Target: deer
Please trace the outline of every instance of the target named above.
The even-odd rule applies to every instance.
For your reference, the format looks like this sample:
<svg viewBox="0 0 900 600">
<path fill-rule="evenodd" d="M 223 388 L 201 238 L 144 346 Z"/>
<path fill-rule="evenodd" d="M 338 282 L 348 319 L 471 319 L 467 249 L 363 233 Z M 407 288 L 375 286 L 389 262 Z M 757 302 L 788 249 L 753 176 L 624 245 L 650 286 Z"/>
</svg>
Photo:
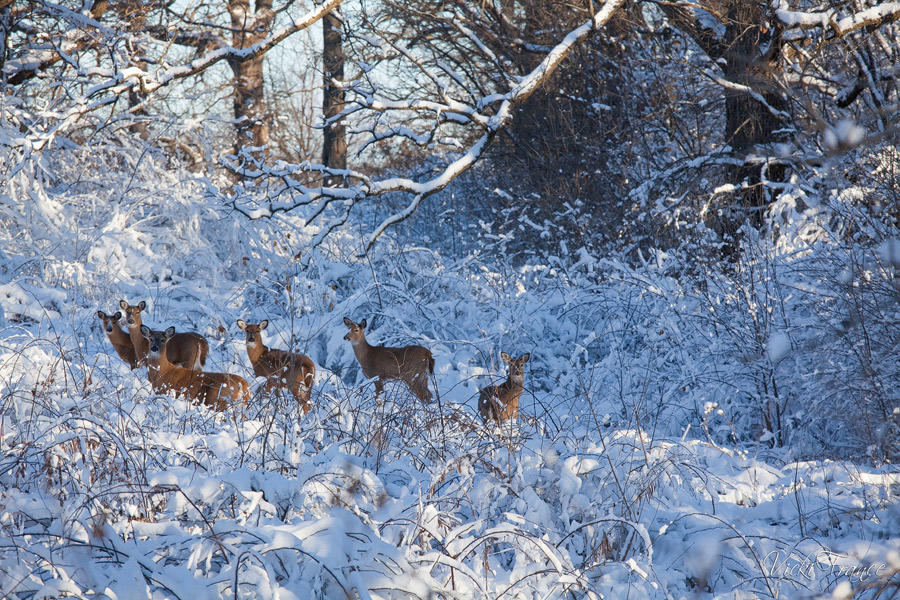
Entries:
<svg viewBox="0 0 900 600">
<path fill-rule="evenodd" d="M 501 352 L 501 359 L 509 365 L 507 380 L 498 385 L 491 385 L 479 390 L 478 410 L 484 422 L 488 423 L 493 420 L 499 424 L 504 421 L 518 418 L 519 399 L 524 389 L 524 365 L 530 360 L 530 353 L 526 353 L 517 358 L 512 358 L 505 352 Z"/>
<path fill-rule="evenodd" d="M 428 387 L 428 374 L 434 375 L 434 359 L 431 352 L 425 347 L 417 345 L 398 347 L 372 346 L 366 340 L 364 331 L 367 324 L 365 319 L 357 323 L 346 317 L 343 320 L 349 331 L 344 337 L 350 344 L 366 378 L 378 377 L 375 382 L 376 398 L 383 392 L 383 380 L 400 379 L 407 385 L 412 393 L 423 402 L 430 402 L 432 397 Z"/>
<path fill-rule="evenodd" d="M 205 366 L 209 348 L 207 340 L 199 334 L 192 332 L 176 333 L 166 346 L 167 358 L 173 363 L 182 367 L 199 371 Z M 143 324 L 141 314 L 146 308 L 146 303 L 143 299 L 136 305 L 131 305 L 124 299 L 119 302 L 124 313 L 130 336 L 139 366 L 145 364 L 148 353 L 147 341 L 142 334 L 141 329 Z"/>
<path fill-rule="evenodd" d="M 103 324 L 104 330 L 119 357 L 130 366 L 131 370 L 135 370 L 139 366 L 133 344 L 129 333 L 122 329 L 119 324 L 122 314 L 118 311 L 112 315 L 108 315 L 99 309 L 96 314 Z"/>
<path fill-rule="evenodd" d="M 176 334 L 174 326 L 162 331 L 150 330 L 146 325 L 141 325 L 141 333 L 148 346 L 147 361 L 151 384 L 156 393 L 175 392 L 176 396 L 186 396 L 192 402 L 197 401 L 218 411 L 224 410 L 231 404 L 239 401 L 246 407 L 249 403 L 250 398 L 248 382 L 238 375 L 194 370 L 179 366 L 170 361 L 167 356 L 168 345 Z"/>
<path fill-rule="evenodd" d="M 267 347 L 262 341 L 261 332 L 267 328 L 269 320 L 264 320 L 257 324 L 250 324 L 241 319 L 237 319 L 238 328 L 244 331 L 247 351 L 256 377 L 267 377 L 265 389 L 267 393 L 283 388 L 289 389 L 305 414 L 311 409 L 310 397 L 315 375 L 315 365 L 311 359 L 305 355 Z"/>
</svg>

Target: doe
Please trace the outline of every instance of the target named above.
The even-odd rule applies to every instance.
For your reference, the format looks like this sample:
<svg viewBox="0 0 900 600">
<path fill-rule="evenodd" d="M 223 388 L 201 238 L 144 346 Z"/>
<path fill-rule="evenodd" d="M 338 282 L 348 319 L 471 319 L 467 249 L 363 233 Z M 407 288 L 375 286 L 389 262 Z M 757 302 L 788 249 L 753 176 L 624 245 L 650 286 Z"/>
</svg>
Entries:
<svg viewBox="0 0 900 600">
<path fill-rule="evenodd" d="M 164 331 L 155 331 L 142 324 L 141 333 L 148 346 L 147 362 L 152 388 L 158 393 L 173 391 L 178 396 L 187 396 L 192 402 L 197 401 L 218 411 L 224 410 L 232 403 L 240 401 L 245 406 L 250 402 L 249 387 L 245 379 L 235 374 L 206 372 L 184 368 L 173 363 L 167 358 L 167 346 L 175 335 L 175 327 L 170 327 Z"/>
<path fill-rule="evenodd" d="M 119 324 L 122 314 L 118 311 L 112 315 L 108 315 L 99 309 L 96 314 L 103 324 L 104 330 L 107 336 L 120 358 L 133 370 L 139 367 L 133 344 L 129 333 L 122 329 Z"/>
<path fill-rule="evenodd" d="M 312 360 L 303 354 L 268 348 L 262 341 L 260 333 L 268 327 L 268 320 L 264 320 L 257 324 L 250 324 L 238 318 L 236 325 L 245 332 L 246 348 L 256 376 L 267 378 L 265 390 L 269 392 L 281 388 L 289 389 L 305 414 L 311 409 L 310 396 L 315 376 L 315 366 Z"/>
<path fill-rule="evenodd" d="M 487 423 L 492 420 L 498 423 L 518 417 L 519 400 L 524 388 L 524 365 L 530 358 L 530 353 L 526 353 L 517 358 L 513 359 L 506 352 L 501 352 L 501 359 L 509 365 L 507 380 L 498 385 L 491 385 L 481 389 L 479 393 L 478 410 L 483 420 Z"/>
<path fill-rule="evenodd" d="M 182 367 L 199 371 L 205 366 L 209 348 L 207 340 L 199 334 L 192 332 L 176 333 L 166 346 L 166 353 L 168 360 L 177 365 Z M 146 303 L 143 299 L 136 305 L 131 305 L 124 299 L 120 301 L 120 306 L 124 312 L 130 336 L 139 366 L 147 362 L 148 348 L 147 341 L 142 334 L 141 329 L 143 325 L 141 313 L 146 309 Z"/>
<path fill-rule="evenodd" d="M 376 398 L 383 392 L 383 380 L 401 379 L 418 399 L 424 402 L 431 402 L 431 393 L 428 388 L 428 375 L 434 373 L 434 359 L 431 352 L 425 347 L 417 345 L 398 347 L 372 346 L 366 340 L 364 330 L 367 324 L 365 319 L 357 323 L 345 317 L 343 322 L 349 330 L 344 339 L 349 341 L 366 378 L 378 377 L 375 382 Z"/>
</svg>

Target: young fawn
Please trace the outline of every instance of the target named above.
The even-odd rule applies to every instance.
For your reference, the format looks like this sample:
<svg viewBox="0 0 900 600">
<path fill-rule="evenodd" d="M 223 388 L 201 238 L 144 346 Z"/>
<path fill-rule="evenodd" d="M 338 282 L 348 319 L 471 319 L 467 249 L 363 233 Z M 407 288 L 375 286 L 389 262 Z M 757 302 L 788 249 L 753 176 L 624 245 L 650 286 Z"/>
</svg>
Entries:
<svg viewBox="0 0 900 600">
<path fill-rule="evenodd" d="M 524 388 L 524 366 L 531 356 L 529 352 L 513 360 L 506 352 L 501 352 L 501 359 L 509 365 L 509 372 L 507 380 L 499 385 L 492 385 L 481 389 L 479 394 L 478 409 L 483 420 L 487 423 L 492 420 L 500 423 L 506 420 L 518 418 L 519 400 Z"/>
<path fill-rule="evenodd" d="M 132 341 L 129 333 L 122 329 L 119 325 L 122 313 L 118 311 L 111 316 L 98 309 L 97 316 L 102 322 L 106 334 L 120 358 L 129 365 L 132 370 L 136 369 L 139 366 Z"/>
<path fill-rule="evenodd" d="M 367 323 L 365 319 L 358 324 L 345 317 L 343 322 L 349 330 L 344 339 L 351 342 L 356 357 L 366 378 L 378 377 L 375 382 L 376 398 L 383 392 L 383 380 L 400 379 L 407 385 L 414 395 L 424 402 L 431 402 L 431 394 L 428 388 L 428 375 L 434 373 L 434 360 L 431 353 L 428 349 L 418 345 L 399 347 L 372 346 L 367 343 L 364 332 Z"/>
<path fill-rule="evenodd" d="M 203 336 L 193 332 L 177 333 L 168 343 L 166 347 L 167 358 L 176 365 L 195 370 L 201 370 L 205 364 L 208 353 L 208 343 Z M 139 366 L 146 363 L 148 352 L 147 342 L 141 332 L 142 322 L 141 314 L 146 308 L 146 302 L 142 300 L 136 305 L 131 305 L 125 300 L 120 300 L 120 306 L 124 312 L 130 336 Z"/>
<path fill-rule="evenodd" d="M 295 399 L 301 406 L 304 414 L 311 409 L 310 396 L 315 374 L 315 365 L 310 358 L 302 354 L 276 349 L 271 349 L 264 345 L 260 333 L 268 327 L 268 320 L 264 320 L 257 324 L 250 324 L 238 318 L 236 325 L 245 332 L 246 348 L 256 376 L 267 377 L 265 390 L 270 393 L 275 389 L 284 388 L 289 389 Z"/>
<path fill-rule="evenodd" d="M 177 396 L 184 395 L 193 402 L 198 401 L 218 411 L 225 410 L 231 403 L 240 402 L 246 406 L 250 399 L 248 384 L 244 378 L 233 374 L 206 372 L 188 369 L 174 364 L 167 358 L 167 346 L 176 334 L 174 327 L 170 327 L 163 332 L 151 330 L 143 324 L 140 331 L 148 346 L 147 362 L 152 388 L 158 393 L 174 391 Z"/>
</svg>

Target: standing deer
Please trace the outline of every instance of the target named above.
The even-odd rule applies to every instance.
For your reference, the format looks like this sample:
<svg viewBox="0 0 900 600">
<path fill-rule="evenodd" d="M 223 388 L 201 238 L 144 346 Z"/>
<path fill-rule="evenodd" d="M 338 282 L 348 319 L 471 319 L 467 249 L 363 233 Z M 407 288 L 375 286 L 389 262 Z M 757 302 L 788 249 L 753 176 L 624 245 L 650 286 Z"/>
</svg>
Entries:
<svg viewBox="0 0 900 600">
<path fill-rule="evenodd" d="M 174 391 L 177 396 L 184 395 L 193 402 L 198 401 L 218 411 L 224 410 L 231 404 L 239 401 L 245 406 L 250 402 L 249 385 L 244 378 L 234 374 L 206 372 L 184 368 L 169 361 L 167 357 L 168 345 L 176 334 L 174 327 L 170 327 L 163 332 L 150 330 L 147 326 L 141 325 L 141 333 L 148 346 L 147 361 L 151 384 L 155 392 L 160 393 Z"/>
<path fill-rule="evenodd" d="M 506 352 L 501 352 L 501 359 L 509 365 L 508 379 L 499 385 L 492 385 L 481 389 L 479 393 L 478 410 L 483 420 L 488 423 L 491 419 L 499 423 L 506 420 L 518 418 L 519 400 L 524 388 L 524 365 L 530 358 L 530 353 L 526 353 L 517 358 L 513 359 Z"/>
<path fill-rule="evenodd" d="M 122 313 L 118 311 L 111 316 L 98 309 L 97 316 L 102 322 L 106 334 L 120 358 L 129 365 L 132 370 L 139 367 L 133 344 L 129 333 L 122 329 L 119 325 Z"/>
<path fill-rule="evenodd" d="M 199 371 L 205 366 L 209 348 L 208 343 L 202 335 L 192 332 L 182 332 L 175 335 L 166 346 L 167 359 L 176 365 Z M 148 353 L 147 341 L 141 333 L 142 321 L 141 312 L 146 309 L 146 302 L 142 300 L 136 305 L 131 305 L 124 299 L 120 301 L 120 306 L 124 312 L 135 354 L 139 365 L 145 364 Z"/>
<path fill-rule="evenodd" d="M 417 345 L 401 347 L 370 346 L 366 340 L 364 330 L 367 324 L 365 319 L 358 324 L 345 317 L 343 322 L 349 330 L 344 339 L 351 342 L 356 357 L 366 378 L 378 377 L 375 382 L 376 398 L 383 392 L 383 380 L 401 379 L 418 398 L 424 402 L 431 402 L 431 394 L 428 388 L 428 375 L 434 373 L 434 360 L 431 353 L 427 348 Z"/>
<path fill-rule="evenodd" d="M 264 345 L 260 333 L 268 327 L 268 320 L 264 320 L 257 324 L 249 324 L 239 318 L 236 325 L 245 332 L 246 348 L 256 376 L 266 377 L 266 393 L 281 388 L 287 388 L 302 407 L 304 414 L 311 410 L 310 396 L 315 374 L 315 365 L 310 358 L 302 354 L 276 349 L 271 349 Z"/>
</svg>

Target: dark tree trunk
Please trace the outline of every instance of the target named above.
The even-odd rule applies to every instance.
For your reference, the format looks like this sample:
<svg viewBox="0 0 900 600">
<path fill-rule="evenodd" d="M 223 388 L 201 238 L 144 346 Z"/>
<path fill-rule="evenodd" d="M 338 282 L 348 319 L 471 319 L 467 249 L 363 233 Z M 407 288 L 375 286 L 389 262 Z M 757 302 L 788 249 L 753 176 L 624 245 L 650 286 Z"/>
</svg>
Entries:
<svg viewBox="0 0 900 600">
<path fill-rule="evenodd" d="M 323 19 L 323 74 L 324 78 L 323 99 L 323 111 L 326 122 L 322 155 L 322 161 L 325 166 L 337 169 L 346 169 L 347 162 L 346 128 L 342 121 L 330 122 L 328 121 L 340 113 L 344 106 L 344 90 L 334 82 L 342 82 L 344 78 L 344 53 L 342 43 L 342 21 L 335 13 L 329 13 Z"/>
<path fill-rule="evenodd" d="M 264 73 L 263 69 L 264 55 L 253 58 L 241 61 L 234 60 L 229 63 L 233 73 L 233 107 L 236 131 L 235 153 L 248 146 L 259 147 L 269 145 L 269 129 L 264 91 Z M 251 12 L 249 0 L 227 0 L 232 22 L 233 46 L 244 49 L 266 38 L 272 18 L 272 0 L 257 0 L 255 11 Z"/>
<path fill-rule="evenodd" d="M 782 42 L 779 27 L 771 25 L 766 2 L 761 0 L 707 0 L 704 4 L 710 7 L 711 13 L 723 15 L 726 26 L 723 38 L 718 37 L 714 31 L 696 18 L 691 8 L 670 3 L 659 5 L 672 24 L 692 37 L 709 58 L 719 64 L 728 82 L 751 89 L 774 110 L 786 113 L 789 104 L 778 88 Z M 756 146 L 782 141 L 784 136 L 780 131 L 788 125 L 748 91 L 726 87 L 724 91 L 726 107 L 725 140 L 739 157 L 751 154 Z M 757 227 L 762 226 L 765 207 L 772 199 L 772 192 L 762 186 L 762 171 L 760 165 L 728 167 L 727 178 L 729 183 L 746 186 L 735 194 L 732 205 L 725 213 L 724 220 L 715 226 L 723 233 L 733 235 L 748 220 Z M 767 180 L 783 181 L 786 174 L 784 166 L 770 165 L 766 173 Z"/>
<path fill-rule="evenodd" d="M 727 80 L 756 91 L 772 109 L 784 113 L 788 108 L 786 100 L 779 91 L 775 76 L 781 41 L 777 30 L 766 30 L 763 25 L 766 21 L 765 4 L 756 1 L 734 0 L 730 4 L 725 35 L 724 73 Z M 785 138 L 778 131 L 786 127 L 786 123 L 761 102 L 745 91 L 725 89 L 726 117 L 725 140 L 739 156 L 750 154 L 757 145 L 779 142 Z M 762 186 L 761 166 L 730 166 L 728 173 L 729 182 L 737 185 L 744 182 L 748 187 L 740 192 L 736 199 L 743 210 L 728 224 L 727 229 L 737 229 L 748 215 L 751 223 L 760 227 L 765 208 L 772 199 L 769 191 Z M 782 181 L 785 174 L 784 166 L 769 166 L 766 175 L 769 180 Z"/>
</svg>

